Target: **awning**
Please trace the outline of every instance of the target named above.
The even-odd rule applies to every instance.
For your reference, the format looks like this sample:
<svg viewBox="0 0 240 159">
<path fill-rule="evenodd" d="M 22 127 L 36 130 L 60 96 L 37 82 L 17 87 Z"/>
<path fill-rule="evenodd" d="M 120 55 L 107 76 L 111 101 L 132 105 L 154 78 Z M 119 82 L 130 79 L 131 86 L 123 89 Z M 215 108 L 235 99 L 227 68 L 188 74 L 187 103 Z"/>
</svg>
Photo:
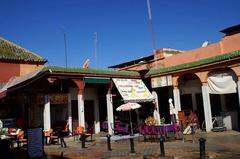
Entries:
<svg viewBox="0 0 240 159">
<path fill-rule="evenodd" d="M 208 81 L 209 91 L 212 94 L 223 94 L 236 93 L 237 91 L 237 79 L 235 74 L 231 71 L 216 71 L 214 72 L 209 74 L 207 81 Z"/>
<path fill-rule="evenodd" d="M 39 74 L 42 70 L 38 70 L 34 71 L 25 75 L 17 77 L 13 77 L 10 79 L 9 80 L 0 90 L 0 98 L 1 98 L 5 97 L 7 93 L 10 88 L 15 86 L 28 80 L 31 79 Z"/>
<path fill-rule="evenodd" d="M 110 82 L 110 78 L 95 77 L 84 77 L 85 84 L 86 83 L 91 83 L 104 84 L 108 84 Z"/>
<path fill-rule="evenodd" d="M 6 95 L 6 91 L 2 91 L 4 92 L 0 92 L 0 99 L 5 97 Z"/>
<path fill-rule="evenodd" d="M 124 101 L 125 102 L 146 102 L 153 101 L 154 99 L 152 95 L 145 85 L 141 79 L 126 79 L 114 78 L 112 79 L 116 86 Z"/>
</svg>

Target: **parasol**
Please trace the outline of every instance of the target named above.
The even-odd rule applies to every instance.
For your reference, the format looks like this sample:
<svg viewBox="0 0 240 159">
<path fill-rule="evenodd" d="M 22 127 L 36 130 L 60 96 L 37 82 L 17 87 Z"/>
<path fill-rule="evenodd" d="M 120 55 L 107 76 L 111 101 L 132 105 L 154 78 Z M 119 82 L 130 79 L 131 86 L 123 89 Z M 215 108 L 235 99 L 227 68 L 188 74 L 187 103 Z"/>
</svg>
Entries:
<svg viewBox="0 0 240 159">
<path fill-rule="evenodd" d="M 141 107 L 141 105 L 137 103 L 132 103 L 128 102 L 130 103 L 126 103 L 119 106 L 116 110 L 119 111 L 129 111 L 130 121 L 131 135 L 133 135 L 132 123 L 131 118 L 131 110 L 137 109 Z"/>
</svg>

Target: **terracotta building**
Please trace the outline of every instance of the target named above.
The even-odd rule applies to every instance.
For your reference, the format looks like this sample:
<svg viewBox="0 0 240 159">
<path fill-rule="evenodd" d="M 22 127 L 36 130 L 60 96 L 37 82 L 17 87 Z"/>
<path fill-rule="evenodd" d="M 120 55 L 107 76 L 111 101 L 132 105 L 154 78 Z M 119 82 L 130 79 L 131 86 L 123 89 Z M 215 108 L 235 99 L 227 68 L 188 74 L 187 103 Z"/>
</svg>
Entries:
<svg viewBox="0 0 240 159">
<path fill-rule="evenodd" d="M 160 122 L 160 117 L 164 117 L 168 122 L 169 118 L 169 98 L 173 98 L 174 102 L 174 106 L 178 111 L 185 110 L 191 110 L 196 112 L 199 118 L 201 123 L 205 123 L 206 131 L 210 131 L 212 127 L 212 117 L 221 115 L 228 129 L 232 129 L 239 130 L 239 108 L 240 68 L 239 64 L 240 56 L 240 24 L 221 31 L 226 35 L 219 42 L 211 44 L 206 44 L 202 47 L 187 51 L 183 51 L 167 48 L 157 50 L 155 54 L 113 66 L 110 67 L 115 69 L 115 71 L 109 70 L 99 70 L 83 68 L 43 67 L 46 60 L 10 42 L 3 39 L 0 40 L 1 72 L 1 82 L 3 87 L 0 91 L 0 118 L 19 117 L 23 117 L 27 122 L 26 126 L 30 127 L 40 126 L 47 130 L 52 127 L 67 121 L 70 127 L 70 131 L 73 131 L 76 125 L 94 127 L 95 133 L 99 133 L 101 129 L 100 123 L 107 119 L 108 132 L 113 135 L 115 118 L 116 115 L 126 119 L 126 115 L 116 112 L 116 107 L 125 102 L 140 102 L 143 106 L 139 110 L 140 114 L 144 118 L 154 114 L 155 118 Z M 12 78 L 14 75 L 19 77 Z"/>
<path fill-rule="evenodd" d="M 114 130 L 114 117 L 117 116 L 125 120 L 127 113 L 120 113 L 116 112 L 116 107 L 128 101 L 140 101 L 144 106 L 144 103 L 153 101 L 151 94 L 142 82 L 138 72 L 121 71 L 101 70 L 86 68 L 68 68 L 52 66 L 46 67 L 42 67 L 46 60 L 6 40 L 2 39 L 1 47 L 3 51 L 0 52 L 3 59 L 4 66 L 0 67 L 9 75 L 2 75 L 2 82 L 3 86 L 0 90 L 0 120 L 5 121 L 13 121 L 11 126 L 23 127 L 24 130 L 28 127 L 41 127 L 45 130 L 56 127 L 63 126 L 68 122 L 71 134 L 75 128 L 80 125 L 86 128 L 93 128 L 94 133 L 99 133 L 101 128 L 100 123 L 107 120 L 108 130 L 109 134 L 113 134 Z M 129 85 L 123 88 L 134 90 L 133 94 L 125 92 L 123 97 L 119 92 L 122 86 L 117 87 L 113 80 L 119 83 L 124 82 L 132 82 L 131 89 Z M 25 125 L 14 124 L 14 120 L 18 120 L 19 118 L 24 119 Z M 143 111 L 147 113 L 146 106 Z M 11 70 L 17 70 L 12 73 Z"/>
<path fill-rule="evenodd" d="M 0 84 L 7 83 L 11 77 L 17 76 L 21 76 L 31 72 L 35 70 L 37 70 L 43 67 L 43 66 L 47 61 L 47 60 L 34 53 L 15 44 L 5 39 L 0 37 Z"/>
<path fill-rule="evenodd" d="M 219 42 L 210 44 L 206 43 L 201 47 L 188 51 L 180 51 L 176 54 L 166 57 L 157 50 L 155 54 L 142 59 L 134 60 L 138 63 L 127 62 L 110 67 L 120 70 L 136 70 L 144 73 L 143 77 L 147 80 L 147 79 L 151 80 L 151 86 L 154 94 L 158 95 L 161 116 L 167 117 L 166 112 L 169 112 L 168 99 L 173 97 L 175 107 L 179 110 L 187 110 L 189 109 L 197 112 L 201 122 L 206 122 L 206 131 L 210 131 L 212 127 L 212 117 L 222 115 L 228 128 L 231 129 L 239 130 L 239 102 L 240 68 L 239 64 L 240 54 L 240 25 L 238 25 L 221 30 L 225 35 Z"/>
</svg>

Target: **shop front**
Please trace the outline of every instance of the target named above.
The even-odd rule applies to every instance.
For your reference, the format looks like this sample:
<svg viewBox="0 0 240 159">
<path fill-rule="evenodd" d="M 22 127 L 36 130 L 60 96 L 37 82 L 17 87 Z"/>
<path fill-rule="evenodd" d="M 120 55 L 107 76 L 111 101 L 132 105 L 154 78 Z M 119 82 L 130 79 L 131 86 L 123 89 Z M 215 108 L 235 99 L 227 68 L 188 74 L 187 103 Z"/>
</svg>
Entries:
<svg viewBox="0 0 240 159">
<path fill-rule="evenodd" d="M 136 79 L 116 78 L 112 78 L 112 84 L 111 89 L 109 89 L 107 96 L 107 123 L 108 133 L 112 135 L 113 134 L 117 132 L 114 132 L 115 128 L 118 127 L 119 123 L 125 123 L 122 125 L 130 125 L 130 117 L 131 115 L 133 127 L 137 129 L 138 125 L 143 124 L 145 119 L 150 116 L 156 115 L 156 120 L 160 121 L 158 112 L 155 104 L 154 103 L 154 98 L 141 79 Z M 120 111 L 116 111 L 117 107 L 125 103 L 138 103 L 143 107 L 128 112 Z M 118 105 L 114 104 L 112 93 L 114 87 L 114 85 L 118 93 L 121 97 L 121 102 L 118 102 Z"/>
</svg>

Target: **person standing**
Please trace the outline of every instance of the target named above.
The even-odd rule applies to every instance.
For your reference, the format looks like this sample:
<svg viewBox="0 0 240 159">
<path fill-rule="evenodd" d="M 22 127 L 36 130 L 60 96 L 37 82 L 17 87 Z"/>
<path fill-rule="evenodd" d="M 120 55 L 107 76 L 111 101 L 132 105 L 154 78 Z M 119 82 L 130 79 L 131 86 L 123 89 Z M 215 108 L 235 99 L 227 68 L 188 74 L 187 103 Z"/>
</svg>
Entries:
<svg viewBox="0 0 240 159">
<path fill-rule="evenodd" d="M 69 126 L 67 122 L 65 129 L 64 130 L 60 130 L 58 133 L 60 140 L 61 147 L 67 148 L 65 147 L 67 147 L 66 143 L 64 139 L 65 136 L 68 136 L 69 132 Z"/>
</svg>

